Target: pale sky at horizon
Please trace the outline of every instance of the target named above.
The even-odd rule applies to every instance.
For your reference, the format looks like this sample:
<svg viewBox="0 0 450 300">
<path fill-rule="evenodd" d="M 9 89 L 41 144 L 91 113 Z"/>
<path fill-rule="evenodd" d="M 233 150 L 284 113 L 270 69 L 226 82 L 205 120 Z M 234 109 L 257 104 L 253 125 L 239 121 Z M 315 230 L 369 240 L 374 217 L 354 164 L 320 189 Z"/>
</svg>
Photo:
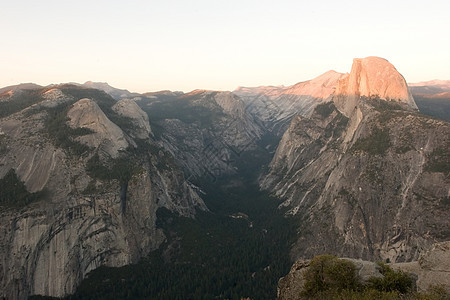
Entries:
<svg viewBox="0 0 450 300">
<path fill-rule="evenodd" d="M 450 1 L 385 0 L 375 1 L 289 1 L 285 0 L 271 1 L 160 0 L 156 1 L 131 0 L 125 1 L 80 1 L 46 0 L 36 1 L 6 0 L 1 2 L 0 87 L 26 82 L 48 85 L 54 83 L 95 81 L 106 82 L 115 87 L 137 92 L 146 92 L 166 89 L 188 91 L 198 88 L 214 90 L 234 90 L 237 86 L 288 85 L 313 78 L 331 69 L 341 72 L 349 72 L 354 57 L 378 56 L 388 59 L 409 83 L 437 79 L 450 80 Z"/>
</svg>

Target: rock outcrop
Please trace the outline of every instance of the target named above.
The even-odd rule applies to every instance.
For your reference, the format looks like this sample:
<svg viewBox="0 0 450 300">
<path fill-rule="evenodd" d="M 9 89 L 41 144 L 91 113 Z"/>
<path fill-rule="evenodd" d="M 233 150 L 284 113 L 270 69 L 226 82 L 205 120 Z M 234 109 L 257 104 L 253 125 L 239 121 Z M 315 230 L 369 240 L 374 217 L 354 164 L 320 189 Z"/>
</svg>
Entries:
<svg viewBox="0 0 450 300">
<path fill-rule="evenodd" d="M 395 67 L 386 60 L 379 57 L 367 57 L 362 59 L 358 58 L 354 59 L 351 71 L 349 75 L 341 79 L 336 90 L 336 95 L 355 95 L 361 97 L 379 97 L 386 100 L 396 100 L 408 103 L 410 105 L 414 106 L 414 103 L 405 80 L 401 74 L 397 71 Z"/>
<path fill-rule="evenodd" d="M 155 138 L 171 152 L 177 164 L 181 166 L 187 175 L 196 178 L 206 176 L 215 180 L 217 176 L 235 173 L 236 166 L 233 164 L 237 157 L 245 151 L 254 149 L 258 147 L 256 143 L 262 135 L 263 130 L 253 116 L 246 110 L 245 105 L 241 99 L 233 93 L 200 90 L 196 90 L 186 94 L 170 93 L 153 94 L 151 98 L 145 98 L 137 102 L 140 107 L 149 114 L 152 128 L 159 128 L 160 134 L 155 134 Z"/>
<path fill-rule="evenodd" d="M 357 101 L 362 97 L 370 98 L 375 97 L 385 100 L 393 100 L 405 104 L 412 109 L 417 109 L 416 105 L 405 80 L 401 74 L 395 68 L 395 67 L 386 60 L 378 57 L 367 57 L 362 59 L 355 57 L 350 73 L 340 79 L 335 92 L 335 102 L 337 106 L 346 116 L 350 115 Z"/>
<path fill-rule="evenodd" d="M 393 86 L 401 87 L 402 91 L 390 89 L 391 85 L 386 78 L 373 78 L 377 74 L 384 76 L 383 70 L 395 70 L 384 60 L 376 58 L 357 60 L 350 75 L 345 79 L 348 95 L 344 95 L 341 86 L 330 102 L 317 106 L 309 118 L 298 116 L 293 119 L 288 130 L 284 134 L 271 163 L 269 172 L 261 181 L 261 186 L 285 200 L 281 206 L 287 208 L 287 214 L 296 215 L 299 220 L 299 237 L 292 251 L 293 258 L 306 257 L 322 253 L 373 260 L 408 261 L 418 258 L 419 253 L 436 241 L 444 241 L 449 239 L 448 220 L 450 216 L 447 206 L 450 187 L 448 172 L 448 150 L 450 146 L 450 126 L 448 122 L 432 119 L 414 112 L 408 104 L 409 94 L 401 76 L 396 72 Z M 355 77 L 351 74 L 364 74 L 365 88 L 352 84 L 361 80 L 347 80 Z M 370 86 L 387 86 L 386 90 L 376 97 Z M 400 101 L 382 100 L 396 95 L 401 96 Z M 366 69 L 373 65 L 376 70 Z"/>
<path fill-rule="evenodd" d="M 435 285 L 443 286 L 450 294 L 450 267 L 448 262 L 450 261 L 450 242 L 444 242 L 435 244 L 421 255 L 418 261 L 406 263 L 401 263 L 389 264 L 395 270 L 400 270 L 410 275 L 414 279 L 416 289 L 421 292 L 426 291 L 430 286 Z M 284 277 L 279 280 L 277 292 L 277 299 L 282 300 L 297 299 L 302 291 L 305 283 L 304 275 L 305 271 L 309 268 L 310 260 L 299 260 L 294 263 L 289 273 Z M 342 258 L 351 262 L 355 265 L 359 277 L 364 284 L 370 277 L 382 277 L 379 266 L 375 262 L 358 259 Z"/>
<path fill-rule="evenodd" d="M 77 137 L 77 140 L 86 145 L 93 148 L 100 148 L 114 158 L 117 157 L 120 150 L 125 150 L 128 146 L 128 145 L 123 132 L 118 126 L 109 120 L 97 104 L 91 99 L 85 98 L 74 103 L 72 108 L 68 111 L 67 116 L 69 119 L 68 123 L 71 128 L 86 128 L 92 130 L 93 133 Z"/>
<path fill-rule="evenodd" d="M 305 282 L 304 274 L 308 269 L 310 265 L 310 260 L 297 260 L 292 266 L 290 272 L 279 280 L 277 290 L 277 299 L 281 300 L 285 300 L 298 299 L 300 294 L 303 290 Z M 366 282 L 370 277 L 380 277 L 384 276 L 380 272 L 380 270 L 376 263 L 359 259 L 343 258 L 343 259 L 351 262 L 355 265 L 356 269 L 357 275 L 361 280 L 362 282 Z"/>
<path fill-rule="evenodd" d="M 417 280 L 416 284 L 419 291 L 425 291 L 432 285 L 437 285 L 444 286 L 449 294 L 450 292 L 450 241 L 435 244 L 429 249 L 420 254 L 419 259 L 416 261 L 404 263 L 395 263 L 391 265 L 394 269 L 400 270 L 417 275 Z"/>
<path fill-rule="evenodd" d="M 13 168 L 29 192 L 41 192 L 37 201 L 25 205 L 10 203 L 0 203 L 0 298 L 13 299 L 25 299 L 30 295 L 45 295 L 59 297 L 72 293 L 88 272 L 102 265 L 117 267 L 136 262 L 160 245 L 166 238 L 156 225 L 156 212 L 161 206 L 186 217 L 193 217 L 197 209 L 207 209 L 202 200 L 186 181 L 181 171 L 169 160 L 170 154 L 165 150 L 155 145 L 137 149 L 137 153 L 126 156 L 118 151 L 127 147 L 126 139 L 133 141 L 131 137 L 126 137 L 122 130 L 108 118 L 96 103 L 96 99 L 78 99 L 67 94 L 73 87 L 60 86 L 57 90 L 43 90 L 38 93 L 43 96 L 29 107 L 0 119 L 1 144 L 0 159 L 0 180 Z M 67 136 L 69 140 L 85 143 L 92 147 L 91 151 L 76 154 L 71 148 L 71 144 L 57 143 L 57 137 L 51 135 L 46 126 L 55 116 L 53 108 L 63 112 L 68 110 L 69 124 L 74 128 L 88 128 L 94 132 L 83 135 Z M 120 159 L 127 162 L 121 168 L 113 164 Z M 75 90 L 77 95 L 82 95 L 85 90 Z M 97 154 L 101 154 L 101 161 L 94 160 Z M 59 105 L 49 105 L 51 98 Z M 61 115 L 63 121 L 62 128 L 66 117 Z M 126 172 L 126 176 L 119 172 Z"/>
<path fill-rule="evenodd" d="M 133 128 L 131 130 L 135 137 L 141 139 L 146 139 L 153 134 L 149 122 L 148 115 L 136 104 L 135 100 L 131 99 L 124 99 L 117 102 L 112 108 L 116 112 L 120 115 L 130 119 L 130 124 Z"/>
<path fill-rule="evenodd" d="M 312 112 L 315 106 L 325 101 L 329 100 L 334 93 L 339 80 L 344 74 L 333 71 L 329 71 L 314 79 L 286 87 L 282 86 L 260 87 L 253 88 L 243 87 L 238 88 L 233 92 L 242 98 L 248 111 L 262 121 L 266 129 L 278 135 L 282 135 L 287 128 L 290 121 L 294 115 L 299 114 L 303 116 L 309 116 Z"/>
<path fill-rule="evenodd" d="M 220 92 L 214 95 L 214 101 L 222 108 L 228 119 L 223 123 L 224 131 L 222 131 L 222 136 L 226 143 L 237 148 L 250 146 L 249 144 L 260 138 L 263 132 L 252 115 L 247 111 L 244 102 L 236 95 L 230 92 Z"/>
<path fill-rule="evenodd" d="M 335 93 L 338 81 L 344 76 L 344 74 L 331 70 L 311 80 L 303 82 L 298 83 L 292 86 L 285 89 L 281 94 L 288 95 L 297 95 L 310 96 L 314 98 L 321 99 L 327 99 Z"/>
</svg>

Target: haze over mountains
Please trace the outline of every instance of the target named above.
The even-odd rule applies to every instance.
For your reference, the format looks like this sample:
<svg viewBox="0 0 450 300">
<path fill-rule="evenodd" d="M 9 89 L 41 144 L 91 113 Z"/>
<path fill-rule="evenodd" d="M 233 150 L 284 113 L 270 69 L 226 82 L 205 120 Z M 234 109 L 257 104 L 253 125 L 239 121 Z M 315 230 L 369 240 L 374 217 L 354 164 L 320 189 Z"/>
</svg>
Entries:
<svg viewBox="0 0 450 300">
<path fill-rule="evenodd" d="M 285 272 L 275 260 L 277 255 L 283 255 L 287 261 L 327 253 L 351 257 L 396 262 L 414 261 L 434 243 L 450 240 L 449 173 L 450 126 L 448 122 L 450 81 L 435 81 L 408 85 L 402 75 L 386 60 L 375 56 L 355 60 L 348 74 L 329 71 L 316 78 L 290 86 L 240 87 L 232 92 L 196 90 L 188 93 L 165 91 L 138 94 L 114 88 L 105 83 L 62 84 L 45 87 L 27 84 L 0 89 L 0 241 L 0 296 L 10 299 L 22 299 L 32 295 L 63 297 L 74 293 L 88 273 L 102 266 L 117 267 L 136 263 L 158 249 L 162 253 L 159 260 L 170 266 L 188 266 L 198 259 L 198 268 L 206 273 L 208 255 L 197 253 L 183 243 L 190 235 L 176 226 L 178 218 L 187 218 L 195 224 L 216 224 L 213 220 L 249 235 L 242 239 L 268 248 L 266 256 L 249 267 L 232 273 L 251 287 L 252 278 L 269 288 L 268 293 L 274 293 L 277 279 Z M 229 229 L 218 227 L 194 239 L 214 239 Z M 227 297 L 249 296 L 235 290 L 237 285 L 229 284 Z M 240 237 L 217 239 L 227 250 Z M 289 223 L 293 227 L 272 227 L 271 219 Z M 292 233 L 288 240 L 277 240 L 284 232 Z M 211 242 L 198 251 L 209 253 Z M 168 297 L 168 289 L 161 289 L 158 295 Z M 212 296 L 225 297 L 222 291 L 214 291 Z M 248 190 L 261 197 L 256 201 Z M 205 223 L 205 215 L 213 219 Z M 271 278 L 268 285 L 262 278 Z M 128 286 L 127 278 L 120 285 Z"/>
<path fill-rule="evenodd" d="M 410 89 L 414 96 L 415 101 L 419 108 L 422 113 L 438 117 L 445 120 L 450 121 L 450 80 L 433 80 L 429 81 L 409 84 Z"/>
</svg>

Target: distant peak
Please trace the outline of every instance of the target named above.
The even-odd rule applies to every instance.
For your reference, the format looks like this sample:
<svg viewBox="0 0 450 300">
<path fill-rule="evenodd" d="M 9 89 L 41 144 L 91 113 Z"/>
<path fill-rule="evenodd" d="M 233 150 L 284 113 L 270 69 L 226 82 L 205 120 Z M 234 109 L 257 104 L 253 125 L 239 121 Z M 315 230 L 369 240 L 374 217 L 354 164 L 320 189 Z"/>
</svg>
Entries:
<svg viewBox="0 0 450 300">
<path fill-rule="evenodd" d="M 91 81 L 87 81 L 83 84 L 88 85 L 110 85 L 106 82 L 97 82 Z"/>
<path fill-rule="evenodd" d="M 434 79 L 434 80 L 418 82 L 416 83 L 408 83 L 408 85 L 413 87 L 420 86 L 434 86 L 439 87 L 450 88 L 450 80 L 444 80 Z"/>
<path fill-rule="evenodd" d="M 21 84 L 9 86 L 2 88 L 0 88 L 0 93 L 3 93 L 11 91 L 12 93 L 18 90 L 37 89 L 43 88 L 42 87 L 42 86 L 32 83 L 21 83 Z"/>
<path fill-rule="evenodd" d="M 88 87 L 96 88 L 97 89 L 101 89 L 107 91 L 111 91 L 109 90 L 115 89 L 106 82 L 98 82 L 88 81 L 84 83 L 83 86 Z"/>
<path fill-rule="evenodd" d="M 326 72 L 311 80 L 306 81 L 298 83 L 286 89 L 282 94 L 297 95 L 306 95 L 311 96 L 315 98 L 325 99 L 333 94 L 340 78 L 342 78 L 345 74 L 331 70 Z"/>
<path fill-rule="evenodd" d="M 196 89 L 190 92 L 185 94 L 185 96 L 193 96 L 205 93 L 213 92 L 212 90 L 200 89 Z"/>
</svg>

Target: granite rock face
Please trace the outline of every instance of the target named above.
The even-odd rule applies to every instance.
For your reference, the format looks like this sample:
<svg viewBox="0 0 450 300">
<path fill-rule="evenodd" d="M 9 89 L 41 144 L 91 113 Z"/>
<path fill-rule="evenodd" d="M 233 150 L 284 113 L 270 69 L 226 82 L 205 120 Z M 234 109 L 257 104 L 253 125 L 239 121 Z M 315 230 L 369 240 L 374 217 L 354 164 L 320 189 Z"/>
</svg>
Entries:
<svg viewBox="0 0 450 300">
<path fill-rule="evenodd" d="M 59 297 L 72 293 L 88 272 L 102 265 L 117 267 L 136 262 L 165 241 L 165 235 L 155 226 L 157 209 L 163 207 L 184 216 L 193 217 L 197 209 L 207 209 L 202 200 L 186 181 L 180 169 L 165 158 L 171 155 L 165 150 L 151 145 L 152 141 L 147 138 L 148 148 L 135 148 L 132 156 L 129 149 L 135 144 L 133 138 L 109 119 L 96 102 L 96 98 L 79 100 L 68 92 L 79 96 L 88 93 L 91 97 L 93 91 L 62 86 L 55 90 L 44 89 L 39 92 L 40 98 L 31 106 L 0 119 L 1 143 L 5 145 L 0 153 L 0 179 L 12 168 L 29 192 L 45 191 L 38 200 L 25 206 L 0 203 L 0 296 L 9 299 L 23 299 L 36 294 Z M 67 119 L 72 129 L 87 128 L 93 131 L 71 136 L 71 130 L 67 130 L 67 135 L 72 144 L 57 142 L 47 129 L 49 122 L 56 118 L 52 109 L 67 111 L 67 116 L 60 115 L 63 120 Z M 125 161 L 135 166 L 127 176 L 113 173 L 125 171 L 115 166 L 117 161 Z M 77 141 L 90 147 L 89 151 L 80 154 L 65 145 L 76 145 Z M 128 118 L 143 120 L 142 114 L 137 110 L 137 116 L 128 114 Z M 98 169 L 110 170 L 99 174 Z M 102 95 L 104 101 L 109 101 L 107 96 Z M 49 105 L 54 100 L 58 105 Z M 96 162 L 95 168 L 88 167 Z M 116 102 L 111 99 L 109 106 Z M 117 119 L 121 115 L 111 115 Z"/>
<path fill-rule="evenodd" d="M 97 104 L 92 99 L 84 98 L 73 104 L 72 108 L 68 111 L 67 116 L 69 119 L 68 123 L 71 128 L 85 128 L 90 129 L 93 133 L 84 135 L 77 138 L 77 140 L 86 145 L 93 148 L 101 147 L 103 151 L 107 153 L 112 157 L 117 157 L 120 150 L 125 150 L 128 145 L 123 132 L 118 126 L 109 120 Z"/>
<path fill-rule="evenodd" d="M 295 259 L 325 253 L 372 260 L 389 260 L 393 262 L 417 260 L 419 253 L 436 241 L 450 240 L 448 200 L 450 189 L 448 150 L 450 146 L 450 127 L 448 122 L 437 120 L 415 113 L 414 105 L 410 105 L 408 90 L 400 74 L 391 74 L 394 69 L 384 60 L 376 58 L 356 60 L 349 78 L 353 78 L 353 74 L 364 74 L 364 88 L 352 85 L 356 81 L 340 79 L 351 83 L 348 87 L 349 95 L 342 95 L 343 88 L 337 90 L 331 101 L 317 106 L 310 117 L 295 116 L 283 136 L 272 161 L 267 175 L 261 178 L 261 187 L 270 191 L 285 200 L 281 206 L 287 208 L 287 215 L 297 215 L 299 230 L 298 238 L 291 254 Z M 384 70 L 393 77 L 395 89 L 387 89 L 380 95 L 373 95 L 378 90 L 367 87 L 384 86 L 386 80 Z M 398 100 L 388 100 L 397 95 Z M 383 78 L 373 77 L 377 74 Z M 369 69 L 373 65 L 375 70 Z"/>
<path fill-rule="evenodd" d="M 419 291 L 426 291 L 430 285 L 441 285 L 445 287 L 448 293 L 450 293 L 450 241 L 434 244 L 433 244 L 431 248 L 421 253 L 418 260 L 416 261 L 404 263 L 395 263 L 391 265 L 394 269 L 402 270 L 417 275 L 417 287 Z"/>
<path fill-rule="evenodd" d="M 129 119 L 131 124 L 134 128 L 133 129 L 134 137 L 141 139 L 145 139 L 149 138 L 149 136 L 153 135 L 150 125 L 149 121 L 148 116 L 136 103 L 134 99 L 124 99 L 117 102 L 112 108 L 116 112 L 121 115 Z"/>
<path fill-rule="evenodd" d="M 176 164 L 182 168 L 189 178 L 198 178 L 204 176 L 214 180 L 220 175 L 233 174 L 237 171 L 234 162 L 242 152 L 258 148 L 257 142 L 264 133 L 264 129 L 248 111 L 242 99 L 233 93 L 199 90 L 195 90 L 187 94 L 171 93 L 164 92 L 151 94 L 151 98 L 144 98 L 136 103 L 149 114 L 151 126 L 154 130 L 156 140 L 173 154 Z M 155 128 L 159 130 L 157 135 Z"/>
<path fill-rule="evenodd" d="M 367 57 L 362 59 L 355 57 L 350 73 L 339 80 L 335 94 L 336 96 L 341 95 L 349 97 L 364 97 L 368 98 L 375 97 L 386 100 L 395 100 L 404 103 L 413 109 L 417 109 L 416 105 L 405 80 L 401 74 L 395 68 L 395 67 L 386 60 L 378 57 Z"/>
<path fill-rule="evenodd" d="M 284 133 L 293 117 L 298 114 L 305 116 L 309 116 L 313 111 L 315 106 L 323 102 L 329 101 L 331 97 L 334 93 L 339 80 L 344 74 L 333 71 L 329 71 L 313 79 L 287 87 L 283 86 L 265 86 L 252 88 L 246 87 L 239 87 L 233 92 L 241 97 L 246 105 L 246 109 L 259 120 L 261 121 L 265 128 L 274 134 L 280 136 Z"/>
</svg>

